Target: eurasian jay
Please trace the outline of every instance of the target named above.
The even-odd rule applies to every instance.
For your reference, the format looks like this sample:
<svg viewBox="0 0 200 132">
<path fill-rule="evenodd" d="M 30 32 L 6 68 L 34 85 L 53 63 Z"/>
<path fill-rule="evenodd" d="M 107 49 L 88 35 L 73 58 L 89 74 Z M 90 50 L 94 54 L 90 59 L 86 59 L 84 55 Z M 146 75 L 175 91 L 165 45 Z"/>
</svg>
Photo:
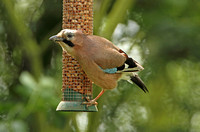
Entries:
<svg viewBox="0 0 200 132">
<path fill-rule="evenodd" d="M 129 79 L 141 88 L 145 93 L 149 91 L 148 90 L 141 79 L 139 77 L 135 72 L 136 72 L 140 71 L 144 69 L 140 64 L 133 59 L 128 56 L 125 52 L 117 47 L 110 41 L 102 37 L 93 35 L 87 35 L 78 30 L 65 29 L 60 31 L 57 35 L 50 37 L 50 41 L 51 40 L 59 44 L 62 48 L 62 49 L 68 53 L 76 59 L 91 81 L 102 88 L 102 90 L 96 98 L 92 100 L 87 99 L 87 102 L 84 102 L 84 104 L 90 105 L 97 104 L 96 100 L 107 90 L 109 89 L 113 89 L 117 87 L 117 81 L 121 79 L 128 78 Z"/>
</svg>

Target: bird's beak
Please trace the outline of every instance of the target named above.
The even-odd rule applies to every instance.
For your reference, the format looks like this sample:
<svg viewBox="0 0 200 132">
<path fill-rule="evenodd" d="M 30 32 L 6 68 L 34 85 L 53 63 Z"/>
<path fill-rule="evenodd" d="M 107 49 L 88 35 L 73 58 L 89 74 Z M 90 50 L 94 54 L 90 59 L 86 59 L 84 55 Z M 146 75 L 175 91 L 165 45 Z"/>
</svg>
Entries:
<svg viewBox="0 0 200 132">
<path fill-rule="evenodd" d="M 65 40 L 61 37 L 57 37 L 56 35 L 53 36 L 48 39 L 55 42 L 59 42 Z"/>
</svg>

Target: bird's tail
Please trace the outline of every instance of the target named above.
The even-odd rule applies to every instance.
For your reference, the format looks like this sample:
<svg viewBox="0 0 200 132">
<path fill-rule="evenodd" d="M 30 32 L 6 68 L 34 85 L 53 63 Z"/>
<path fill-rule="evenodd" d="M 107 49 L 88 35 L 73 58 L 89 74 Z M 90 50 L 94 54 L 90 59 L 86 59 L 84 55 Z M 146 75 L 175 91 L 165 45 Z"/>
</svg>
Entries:
<svg viewBox="0 0 200 132">
<path fill-rule="evenodd" d="M 127 58 L 126 62 L 125 62 L 124 66 L 118 68 L 117 74 L 118 73 L 122 73 L 122 77 L 119 79 L 130 80 L 142 89 L 145 93 L 148 92 L 149 92 L 144 83 L 140 78 L 135 72 L 136 72 L 140 71 L 144 69 L 140 64 L 133 59 L 131 58 Z M 129 65 L 127 66 L 129 67 L 125 68 L 125 64 Z"/>
<path fill-rule="evenodd" d="M 143 81 L 141 79 L 137 74 L 134 74 L 130 76 L 130 80 L 142 89 L 145 93 L 148 92 L 149 92 Z"/>
</svg>

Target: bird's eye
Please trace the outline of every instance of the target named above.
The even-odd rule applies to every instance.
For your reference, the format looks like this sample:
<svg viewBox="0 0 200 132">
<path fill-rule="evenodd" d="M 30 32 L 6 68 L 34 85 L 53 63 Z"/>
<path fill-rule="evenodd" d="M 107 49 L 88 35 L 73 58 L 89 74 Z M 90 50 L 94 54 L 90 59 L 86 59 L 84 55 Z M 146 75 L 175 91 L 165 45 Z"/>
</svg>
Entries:
<svg viewBox="0 0 200 132">
<path fill-rule="evenodd" d="M 67 37 L 70 38 L 74 35 L 71 34 L 68 34 Z"/>
</svg>

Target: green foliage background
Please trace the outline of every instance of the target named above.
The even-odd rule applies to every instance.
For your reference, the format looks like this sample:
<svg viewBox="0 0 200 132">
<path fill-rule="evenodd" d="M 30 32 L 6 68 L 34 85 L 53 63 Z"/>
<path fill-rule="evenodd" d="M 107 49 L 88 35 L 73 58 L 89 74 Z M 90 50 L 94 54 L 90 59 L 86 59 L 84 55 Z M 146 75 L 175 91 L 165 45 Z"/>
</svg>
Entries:
<svg viewBox="0 0 200 132">
<path fill-rule="evenodd" d="M 120 81 L 119 85 L 116 89 L 106 92 L 103 97 L 99 99 L 99 112 L 91 113 L 56 112 L 55 110 L 57 105 L 61 99 L 61 92 L 60 92 L 62 81 L 61 75 L 62 69 L 62 50 L 58 45 L 54 44 L 48 40 L 50 36 L 60 31 L 62 26 L 62 1 L 56 0 L 1 0 L 0 5 L 0 132 L 59 132 L 63 131 L 72 132 L 76 131 L 79 132 L 109 132 L 113 131 L 136 132 L 200 132 L 200 70 L 200 14 L 200 1 L 196 0 L 167 0 L 163 1 L 159 0 L 94 0 L 94 34 L 103 36 L 113 41 L 117 45 L 128 46 L 127 52 L 131 53 L 136 47 L 145 69 L 140 75 L 146 84 L 150 92 L 149 94 L 144 94 L 139 88 L 125 81 Z M 139 27 L 139 31 L 129 30 L 128 22 L 135 22 Z M 100 91 L 100 87 L 94 86 L 94 97 Z M 117 30 L 120 35 L 116 36 Z"/>
</svg>

